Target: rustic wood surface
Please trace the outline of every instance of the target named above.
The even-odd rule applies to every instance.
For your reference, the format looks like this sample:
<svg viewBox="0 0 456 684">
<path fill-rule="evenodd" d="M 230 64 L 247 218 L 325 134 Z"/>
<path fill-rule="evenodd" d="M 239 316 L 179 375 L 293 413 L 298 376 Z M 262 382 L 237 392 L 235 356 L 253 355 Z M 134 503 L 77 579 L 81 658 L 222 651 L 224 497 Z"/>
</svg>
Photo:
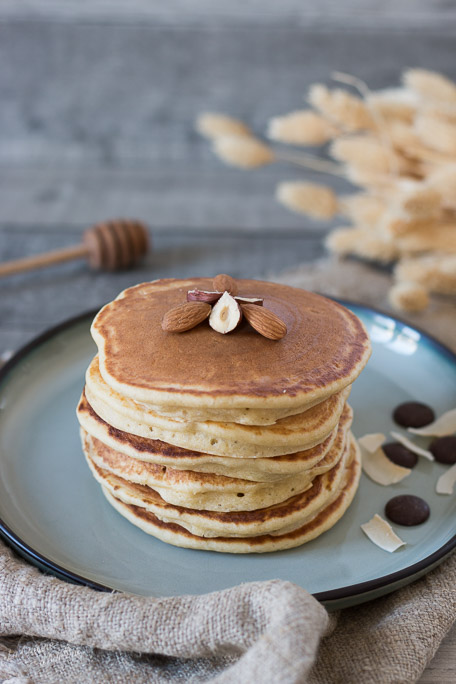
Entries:
<svg viewBox="0 0 456 684">
<path fill-rule="evenodd" d="M 306 177 L 318 181 L 319 176 L 285 164 L 246 173 L 223 166 L 194 131 L 193 121 L 201 110 L 223 111 L 246 119 L 260 134 L 270 116 L 301 107 L 308 87 L 314 81 L 328 82 L 333 69 L 353 73 L 375 88 L 398 84 L 401 69 L 410 65 L 434 68 L 456 78 L 455 52 L 456 6 L 443 0 L 411 0 L 375 2 L 362 0 L 322 0 L 304 3 L 299 0 L 232 0 L 228 3 L 214 3 L 210 0 L 170 0 L 162 4 L 147 0 L 1 0 L 0 11 L 0 260 L 15 258 L 78 243 L 82 228 L 108 217 L 135 216 L 149 223 L 154 249 L 139 269 L 114 276 L 90 272 L 82 261 L 53 267 L 41 272 L 13 276 L 0 281 L 0 350 L 17 348 L 44 329 L 82 311 L 101 305 L 124 287 L 144 279 L 230 271 L 235 276 L 261 277 L 324 255 L 321 239 L 328 227 L 288 213 L 273 198 L 275 184 L 280 180 Z M 456 681 L 456 631 L 454 627 L 420 680 L 421 684 L 449 684 Z M 337 191 L 350 191 L 350 185 L 339 179 L 328 179 Z"/>
</svg>

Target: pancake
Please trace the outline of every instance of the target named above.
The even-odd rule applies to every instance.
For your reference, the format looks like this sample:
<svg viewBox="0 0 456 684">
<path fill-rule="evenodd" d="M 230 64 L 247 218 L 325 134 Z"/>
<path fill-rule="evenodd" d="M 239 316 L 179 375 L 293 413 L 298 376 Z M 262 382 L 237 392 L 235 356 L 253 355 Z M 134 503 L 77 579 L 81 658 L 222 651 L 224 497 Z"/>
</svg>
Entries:
<svg viewBox="0 0 456 684">
<path fill-rule="evenodd" d="M 248 511 L 210 511 L 172 505 L 165 501 L 157 491 L 146 486 L 133 484 L 97 466 L 89 457 L 88 462 L 96 480 L 114 496 L 125 503 L 143 508 L 152 513 L 161 521 L 177 523 L 193 534 L 204 537 L 229 536 L 242 537 L 255 536 L 259 534 L 279 534 L 294 530 L 332 501 L 338 495 L 342 480 L 350 457 L 352 437 L 346 441 L 342 455 L 337 464 L 326 473 L 318 475 L 306 491 L 288 498 L 281 503 Z"/>
<path fill-rule="evenodd" d="M 142 402 L 136 402 L 139 404 L 159 415 L 183 422 L 197 422 L 209 420 L 216 421 L 231 422 L 246 425 L 272 425 L 279 419 L 305 411 L 320 402 L 320 398 L 312 402 L 307 402 L 305 406 L 297 406 L 280 409 L 274 409 L 242 408 L 235 409 L 183 407 L 174 405 L 149 405 Z"/>
<path fill-rule="evenodd" d="M 110 425 L 95 413 L 83 393 L 77 409 L 77 415 L 80 424 L 88 434 L 126 456 L 175 469 L 204 472 L 262 482 L 271 482 L 313 467 L 324 458 L 332 446 L 338 430 L 343 426 L 345 421 L 352 422 L 352 409 L 346 404 L 338 425 L 324 441 L 312 448 L 292 454 L 266 458 L 242 459 L 211 455 L 185 449 L 158 440 L 154 440 L 124 432 Z"/>
<path fill-rule="evenodd" d="M 167 543 L 182 547 L 231 553 L 257 553 L 270 552 L 292 548 L 303 544 L 315 538 L 335 525 L 345 512 L 352 501 L 358 487 L 361 469 L 359 450 L 354 439 L 351 439 L 348 461 L 343 473 L 339 487 L 331 500 L 300 526 L 293 530 L 275 534 L 259 534 L 248 537 L 220 536 L 214 537 L 205 537 L 194 534 L 180 524 L 161 520 L 151 512 L 139 506 L 125 503 L 111 493 L 105 486 L 101 487 L 108 501 L 121 515 L 144 531 Z"/>
<path fill-rule="evenodd" d="M 353 382 L 370 358 L 370 342 L 361 321 L 344 306 L 313 293 L 268 282 L 237 280 L 240 297 L 262 297 L 266 308 L 277 314 L 287 327 L 287 334 L 278 341 L 265 338 L 244 321 L 232 332 L 221 336 L 205 321 L 183 333 L 167 333 L 160 327 L 164 314 L 186 301 L 187 290 L 212 290 L 211 279 L 167 280 L 146 283 L 127 289 L 97 314 L 90 329 L 99 351 L 87 369 L 85 386 L 77 410 L 83 449 L 89 467 L 110 504 L 135 525 L 159 539 L 178 546 L 232 553 L 260 553 L 295 547 L 315 538 L 337 522 L 350 504 L 359 483 L 361 457 L 350 428 L 354 414 L 346 402 Z M 262 310 L 254 307 L 259 318 Z"/>
<path fill-rule="evenodd" d="M 284 409 L 309 406 L 316 401 L 320 402 L 351 384 L 365 365 L 370 354 L 370 343 L 364 326 L 354 314 L 336 302 L 310 292 L 268 282 L 247 280 L 236 281 L 242 296 L 259 296 L 264 298 L 264 305 L 278 315 L 287 325 L 287 334 L 280 341 L 271 341 L 260 335 L 245 323 L 228 335 L 218 335 L 206 322 L 183 334 L 165 333 L 161 327 L 162 316 L 169 310 L 185 301 L 187 290 L 196 289 L 212 289 L 211 279 L 195 279 L 181 280 L 168 279 L 143 284 L 127 289 L 98 313 L 91 328 L 93 337 L 99 349 L 101 374 L 107 384 L 121 395 L 149 405 L 234 409 Z"/>
<path fill-rule="evenodd" d="M 85 393 L 89 403 L 98 415 L 111 425 L 119 429 L 139 436 L 158 439 L 177 446 L 210 454 L 226 456 L 233 458 L 252 458 L 276 456 L 310 448 L 322 442 L 337 425 L 350 391 L 350 386 L 303 413 L 284 418 L 269 426 L 248 426 L 239 424 L 208 421 L 199 423 L 185 423 L 158 416 L 150 411 L 142 410 L 134 401 L 121 396 L 101 381 L 97 384 L 91 382 L 85 386 Z"/>
<path fill-rule="evenodd" d="M 130 483 L 152 488 L 168 503 L 186 507 L 212 511 L 248 511 L 274 505 L 306 490 L 317 475 L 334 469 L 342 457 L 346 448 L 350 424 L 347 419 L 338 432 L 332 448 L 321 462 L 309 470 L 283 478 L 273 483 L 259 483 L 207 473 L 179 470 L 144 462 L 119 453 L 81 430 L 83 450 L 90 463 L 103 470 L 117 476 Z"/>
</svg>

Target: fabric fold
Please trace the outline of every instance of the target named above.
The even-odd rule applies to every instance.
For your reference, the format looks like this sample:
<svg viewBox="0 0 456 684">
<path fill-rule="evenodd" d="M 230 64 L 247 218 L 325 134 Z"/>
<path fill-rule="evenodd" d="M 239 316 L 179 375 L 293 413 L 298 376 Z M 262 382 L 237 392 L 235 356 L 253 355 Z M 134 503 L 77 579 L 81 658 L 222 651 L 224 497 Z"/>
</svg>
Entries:
<svg viewBox="0 0 456 684">
<path fill-rule="evenodd" d="M 320 638 L 328 627 L 329 619 L 327 612 L 308 592 L 289 582 L 278 580 L 249 583 L 230 589 L 205 595 L 164 598 L 143 597 L 121 593 L 105 593 L 73 585 L 43 574 L 18 560 L 2 545 L 0 556 L 1 587 L 0 598 L 1 633 L 5 636 L 21 633 L 28 636 L 63 640 L 72 644 L 114 651 L 129 651 L 162 655 L 177 658 L 236 657 L 240 659 L 215 681 L 227 682 L 241 674 L 243 678 L 248 674 L 252 681 L 268 681 L 302 682 L 314 660 Z"/>
</svg>

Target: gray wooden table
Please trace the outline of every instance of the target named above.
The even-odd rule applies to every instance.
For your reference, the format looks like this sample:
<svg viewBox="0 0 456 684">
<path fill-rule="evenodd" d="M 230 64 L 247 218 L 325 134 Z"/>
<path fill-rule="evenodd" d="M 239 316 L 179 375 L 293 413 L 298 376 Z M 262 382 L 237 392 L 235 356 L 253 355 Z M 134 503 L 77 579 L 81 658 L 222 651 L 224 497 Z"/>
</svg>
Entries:
<svg viewBox="0 0 456 684">
<path fill-rule="evenodd" d="M 148 0 L 1 0 L 0 15 L 0 261 L 78 242 L 82 228 L 106 217 L 137 216 L 150 225 L 154 249 L 138 270 L 115 275 L 90 273 L 82 261 L 0 281 L 0 350 L 18 348 L 42 330 L 82 311 L 99 306 L 130 284 L 151 278 L 228 272 L 236 276 L 262 277 L 323 255 L 322 238 L 328 228 L 287 212 L 273 198 L 274 185 L 280 180 L 298 178 L 321 179 L 284 164 L 246 173 L 222 166 L 193 129 L 193 121 L 201 110 L 224 111 L 246 119 L 261 133 L 270 116 L 301 107 L 308 86 L 315 81 L 327 82 L 332 69 L 353 73 L 375 88 L 396 84 L 403 67 L 416 66 L 438 69 L 456 78 L 455 56 L 456 8 L 444 0 L 411 0 L 375 2 L 368 0 L 314 0 L 304 3 L 297 0 L 233 0 L 229 3 L 214 3 L 209 0 L 169 0 L 165 3 L 152 3 Z M 454 628 L 420 682 L 444 684 L 456 681 L 456 632 Z M 340 180 L 328 179 L 337 191 L 348 191 L 351 186 Z"/>
</svg>

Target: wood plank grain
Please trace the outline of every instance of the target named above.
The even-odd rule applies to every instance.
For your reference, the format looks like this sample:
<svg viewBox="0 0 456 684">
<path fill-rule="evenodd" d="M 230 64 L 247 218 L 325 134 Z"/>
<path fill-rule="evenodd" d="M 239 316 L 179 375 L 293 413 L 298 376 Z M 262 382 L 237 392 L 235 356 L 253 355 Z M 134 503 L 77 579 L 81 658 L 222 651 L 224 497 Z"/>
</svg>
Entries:
<svg viewBox="0 0 456 684">
<path fill-rule="evenodd" d="M 281 24 L 311 26 L 364 27 L 369 29 L 373 24 L 394 30 L 417 26 L 428 29 L 448 25 L 449 21 L 455 19 L 456 13 L 454 5 L 443 0 L 433 0 L 432 4 L 424 0 L 384 0 L 380 3 L 373 0 L 346 0 L 342 3 L 337 0 L 308 0 L 304 3 L 300 0 L 232 0 L 222 3 L 215 3 L 211 0 L 169 0 L 159 3 L 147 0 L 90 0 L 35 0 L 2 0 L 0 7 L 0 18 L 21 19 L 39 18 L 43 20 L 76 21 L 145 22 L 180 25 L 199 25 L 203 22 L 208 25 L 249 25 L 260 26 Z"/>
<path fill-rule="evenodd" d="M 436 655 L 424 672 L 418 684 L 454 684 L 456 680 L 456 624 L 455 624 L 442 643 Z"/>
<path fill-rule="evenodd" d="M 370 32 L 325 30 L 318 34 L 308 27 L 264 28 L 251 39 L 250 29 L 206 26 L 192 28 L 131 25 L 6 21 L 0 44 L 0 189 L 1 219 L 19 225 L 36 220 L 42 224 L 80 226 L 113 215 L 136 215 L 158 226 L 278 228 L 282 226 L 300 229 L 309 223 L 278 206 L 272 196 L 278 181 L 299 178 L 331 183 L 337 189 L 346 192 L 350 185 L 283 164 L 247 172 L 223 166 L 193 129 L 196 116 L 203 110 L 225 111 L 245 119 L 260 133 L 265 130 L 269 117 L 303 105 L 303 96 L 312 81 L 327 81 L 335 65 L 366 80 L 374 89 L 398 82 L 402 65 L 428 66 L 456 75 L 455 67 L 449 58 L 454 48 L 454 33 L 449 29 L 438 33 L 413 33 L 405 40 L 401 33 L 379 31 L 374 26 Z"/>
<path fill-rule="evenodd" d="M 214 160 L 208 165 L 213 168 L 190 168 L 190 164 L 162 163 L 145 169 L 136 167 L 94 167 L 54 165 L 50 168 L 40 168 L 36 165 L 6 169 L 0 166 L 0 200 L 2 224 L 20 227 L 27 224 L 56 231 L 87 226 L 110 217 L 135 217 L 144 220 L 153 228 L 187 228 L 214 230 L 222 234 L 238 228 L 262 230 L 287 229 L 320 231 L 322 236 L 332 224 L 328 221 L 323 223 L 289 212 L 274 199 L 274 188 L 282 179 L 303 178 L 303 174 L 286 166 L 252 173 L 229 169 Z M 351 190 L 350 184 L 341 180 L 330 180 L 333 187 L 343 193 Z M 307 181 L 328 182 L 314 174 L 304 174 Z"/>
</svg>

